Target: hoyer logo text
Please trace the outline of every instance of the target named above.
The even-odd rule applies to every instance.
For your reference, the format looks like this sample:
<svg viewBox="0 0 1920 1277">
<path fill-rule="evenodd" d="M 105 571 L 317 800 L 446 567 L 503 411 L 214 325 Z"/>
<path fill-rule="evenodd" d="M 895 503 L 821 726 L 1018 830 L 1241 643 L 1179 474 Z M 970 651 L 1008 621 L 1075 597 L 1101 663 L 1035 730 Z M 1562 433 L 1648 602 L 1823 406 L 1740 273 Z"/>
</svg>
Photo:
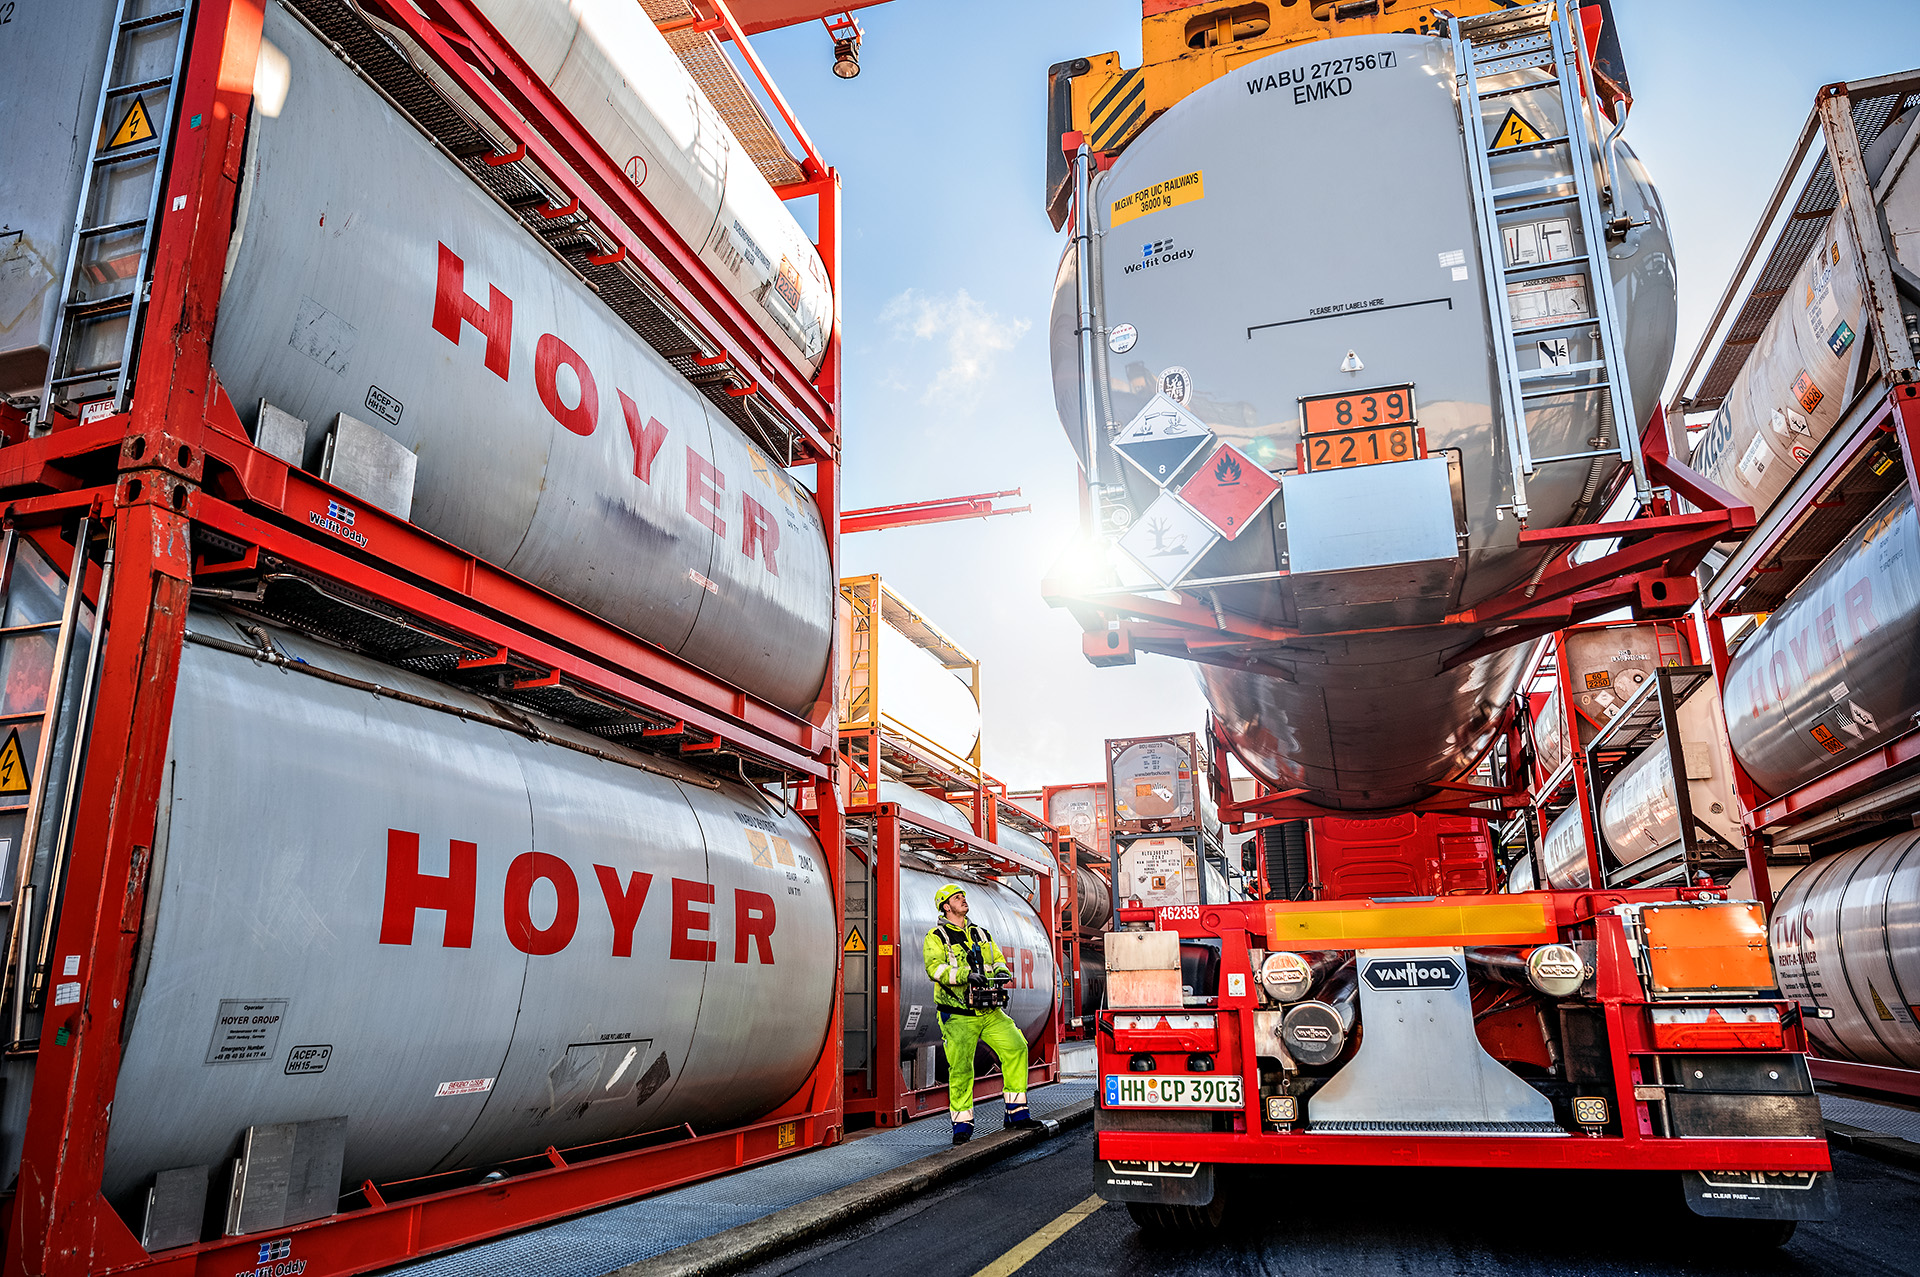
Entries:
<svg viewBox="0 0 1920 1277">
<path fill-rule="evenodd" d="M 514 326 L 512 298 L 489 284 L 486 304 L 467 294 L 464 261 L 442 243 L 438 245 L 438 269 L 431 327 L 459 347 L 466 327 L 471 327 L 483 338 L 482 366 L 504 381 L 510 380 Z M 570 433 L 592 437 L 601 421 L 601 393 L 597 379 L 582 356 L 556 334 L 546 333 L 535 344 L 532 372 L 534 389 L 545 411 Z M 686 513 L 724 540 L 729 536 L 730 516 L 727 475 L 689 444 L 685 447 Z M 646 414 L 625 391 L 613 389 L 632 449 L 632 477 L 651 487 L 652 472 L 670 433 L 668 425 Z M 736 541 L 740 555 L 759 562 L 768 574 L 778 576 L 779 521 L 758 501 L 742 492 L 739 497 Z M 569 369 L 571 385 L 563 392 L 560 370 Z"/>
<path fill-rule="evenodd" d="M 443 948 L 473 948 L 479 892 L 479 854 L 475 842 L 450 840 L 444 874 L 422 871 L 419 834 L 389 829 L 379 944 L 413 946 L 419 913 L 440 915 L 440 941 Z M 499 897 L 499 921 L 509 942 L 522 953 L 537 956 L 559 953 L 582 931 L 583 891 L 571 865 L 559 856 L 530 850 L 515 857 L 508 865 Z M 672 877 L 670 884 L 668 960 L 720 962 L 724 923 L 715 916 L 719 890 L 711 883 Z M 626 874 L 610 866 L 594 864 L 591 871 L 605 906 L 584 929 L 616 957 L 634 957 L 637 926 L 652 889 L 654 875 L 637 869 Z M 775 900 L 767 893 L 737 888 L 731 891 L 731 955 L 734 964 L 774 965 Z M 534 920 L 535 886 L 543 880 L 549 885 L 540 895 L 555 906 L 544 926 Z M 431 943 L 431 920 L 422 942 Z"/>
<path fill-rule="evenodd" d="M 1336 96 L 1345 96 L 1352 91 L 1351 74 L 1390 68 L 1396 65 L 1396 53 L 1387 51 L 1378 53 L 1329 60 L 1254 77 L 1245 82 L 1250 94 L 1291 89 L 1294 104 L 1301 105 Z"/>
</svg>

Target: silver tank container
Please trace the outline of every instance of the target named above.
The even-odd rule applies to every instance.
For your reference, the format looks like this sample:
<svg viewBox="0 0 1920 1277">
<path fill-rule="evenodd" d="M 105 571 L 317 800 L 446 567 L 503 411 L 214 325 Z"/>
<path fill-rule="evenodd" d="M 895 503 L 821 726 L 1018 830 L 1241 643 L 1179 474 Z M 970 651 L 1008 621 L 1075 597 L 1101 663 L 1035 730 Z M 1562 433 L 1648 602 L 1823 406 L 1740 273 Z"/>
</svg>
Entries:
<svg viewBox="0 0 1920 1277">
<path fill-rule="evenodd" d="M 1770 795 L 1781 795 L 1875 750 L 1910 729 L 1920 701 L 1920 528 L 1908 490 L 1902 485 L 1841 543 L 1732 656 L 1724 694 L 1731 749 L 1755 783 Z"/>
<path fill-rule="evenodd" d="M 1410 34 L 1324 40 L 1257 59 L 1193 93 L 1145 129 L 1095 185 L 1098 323 L 1107 331 L 1131 324 L 1134 344 L 1120 352 L 1101 342 L 1098 378 L 1110 422 L 1122 428 L 1169 384 L 1185 391 L 1185 409 L 1286 483 L 1297 469 L 1301 396 L 1412 384 L 1431 459 L 1449 455 L 1459 557 L 1408 568 L 1209 588 L 1212 603 L 1239 616 L 1321 630 L 1432 623 L 1525 580 L 1543 553 L 1518 547 L 1516 522 L 1497 513 L 1512 498 L 1505 441 L 1496 431 L 1490 333 L 1449 43 Z M 1207 664 L 1196 671 L 1232 745 L 1262 780 L 1342 810 L 1401 807 L 1468 769 L 1492 739 L 1494 719 L 1513 694 L 1524 652 L 1518 647 L 1446 670 L 1445 658 L 1481 638 L 1481 629 L 1440 627 L 1320 640 L 1305 636 L 1264 657 L 1289 667 L 1291 681 Z M 1675 282 L 1663 209 L 1638 159 L 1621 148 L 1618 189 L 1635 229 L 1607 252 L 1620 304 L 1637 422 L 1652 412 L 1670 360 L 1676 320 Z M 1340 535 L 1342 528 L 1288 526 L 1287 489 L 1234 539 L 1210 549 L 1191 574 L 1204 580 L 1286 570 L 1303 535 Z M 1535 527 L 1591 520 L 1614 465 L 1547 465 L 1527 485 Z M 1618 432 L 1583 395 L 1538 400 L 1529 415 L 1535 456 L 1577 451 Z M 1079 452 L 1075 272 L 1070 254 L 1056 282 L 1051 332 L 1057 407 Z M 1566 131 L 1556 89 L 1489 100 L 1487 135 L 1514 106 L 1548 137 Z M 1351 55 L 1374 64 L 1349 76 L 1351 91 L 1302 104 L 1285 84 L 1304 82 L 1313 63 Z M 1102 467 L 1125 485 L 1135 520 L 1160 490 L 1112 453 Z M 1180 191 L 1202 193 L 1128 219 L 1133 194 L 1197 173 Z M 1353 472 L 1384 493 L 1402 480 L 1388 464 Z M 1596 359 L 1589 336 L 1573 334 L 1570 359 Z M 1539 178 L 1566 161 L 1543 150 Z M 1350 350 L 1364 369 L 1341 371 Z"/>
<path fill-rule="evenodd" d="M 1058 991 L 1058 962 L 1043 924 L 1027 901 L 1008 887 L 977 876 L 903 859 L 901 870 L 899 931 L 905 956 L 900 964 L 903 1053 L 941 1040 L 933 986 L 922 959 L 924 940 L 939 922 L 932 898 L 941 885 L 954 881 L 966 888 L 970 921 L 988 931 L 1005 956 L 1015 976 L 1007 1011 L 1030 1043 L 1038 1040 L 1054 1010 Z"/>
<path fill-rule="evenodd" d="M 373 424 L 418 456 L 412 522 L 787 710 L 805 712 L 823 691 L 836 591 L 823 528 L 809 495 L 701 397 L 555 257 L 287 13 L 268 6 L 264 40 L 287 60 L 285 98 L 276 115 L 254 112 L 213 356 L 214 368 L 251 429 L 262 398 L 308 424 L 307 463 L 314 464 L 339 413 Z"/>
<path fill-rule="evenodd" d="M 0 307 L 0 398 L 39 396 L 60 303 L 60 286 L 88 155 L 88 145 L 115 7 L 109 0 L 64 0 L 60 3 L 17 3 L 0 24 L 0 105 L 13 125 L 0 133 Z"/>
<path fill-rule="evenodd" d="M 1581 831 L 1581 816 L 1579 804 L 1574 804 L 1554 821 L 1543 838 L 1539 848 L 1539 858 L 1546 880 L 1545 890 L 1574 890 L 1591 886 L 1591 875 Z M 1510 890 L 1537 890 L 1531 872 L 1521 876 L 1516 867 L 1514 878 L 1524 880 L 1525 886 L 1510 886 Z"/>
<path fill-rule="evenodd" d="M 385 1182 L 688 1123 L 708 1131 L 762 1115 L 794 1095 L 821 1056 L 831 1018 L 839 917 L 818 847 L 804 821 L 745 786 L 696 776 L 554 723 L 538 724 L 554 745 L 508 729 L 520 716 L 426 679 L 281 631 L 267 631 L 284 657 L 429 701 L 470 717 L 341 685 L 190 640 L 185 646 L 103 1181 L 108 1198 L 125 1206 L 164 1168 L 223 1163 L 246 1126 L 347 1115 L 344 1183 Z M 253 648 L 234 619 L 195 612 L 191 633 Z M 579 743 L 632 765 L 589 756 L 564 744 Z"/>
<path fill-rule="evenodd" d="M 1920 1068 L 1920 887 L 1920 832 L 1909 832 L 1819 861 L 1795 876 L 1780 892 L 1770 923 L 1770 940 L 1783 992 L 1809 1012 L 1802 1021 L 1823 1054 L 1875 1065 Z M 1832 1010 L 1832 1019 L 1817 1018 L 1815 1009 Z"/>
<path fill-rule="evenodd" d="M 1104 876 L 1087 867 L 1078 867 L 1073 872 L 1073 881 L 1077 882 L 1078 922 L 1082 930 L 1103 930 L 1111 920 L 1113 913 L 1113 898 L 1111 885 Z"/>
</svg>

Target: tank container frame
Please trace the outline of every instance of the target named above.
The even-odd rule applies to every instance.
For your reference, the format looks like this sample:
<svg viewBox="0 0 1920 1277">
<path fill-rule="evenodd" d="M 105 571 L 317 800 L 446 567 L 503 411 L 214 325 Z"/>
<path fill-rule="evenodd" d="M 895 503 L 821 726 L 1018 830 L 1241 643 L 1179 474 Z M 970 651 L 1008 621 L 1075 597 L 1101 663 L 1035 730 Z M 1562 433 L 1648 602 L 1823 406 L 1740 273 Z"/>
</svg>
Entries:
<svg viewBox="0 0 1920 1277">
<path fill-rule="evenodd" d="M 0 406 L 0 503 L 6 527 L 69 562 L 77 527 L 87 542 L 86 591 L 108 620 L 57 930 L 57 952 L 81 957 L 82 996 L 66 1010 L 49 1006 L 43 1041 L 14 1047 L 37 1057 L 18 1186 L 6 1202 L 5 1273 L 227 1273 L 256 1269 L 263 1236 L 237 1236 L 149 1255 L 100 1193 L 126 986 L 135 950 L 188 609 L 196 592 L 230 587 L 275 562 L 460 653 L 457 674 L 546 713 L 569 700 L 632 719 L 633 742 L 760 781 L 781 780 L 828 849 L 843 845 L 829 686 L 804 717 L 773 706 L 357 499 L 356 543 L 322 532 L 308 516 L 344 493 L 254 446 L 214 374 L 209 357 L 245 141 L 263 10 L 255 0 L 197 0 L 175 108 L 192 126 L 176 131 L 130 410 L 31 431 L 24 413 Z M 817 379 L 785 357 L 466 0 L 428 0 L 389 11 L 486 114 L 486 127 L 511 141 L 503 163 L 529 162 L 589 220 L 614 261 L 627 257 L 712 351 L 700 361 L 789 424 L 792 464 L 817 467 L 813 495 L 837 559 L 840 373 L 837 330 Z M 276 1231 L 271 1239 L 308 1274 L 363 1272 L 839 1140 L 843 1129 L 837 1011 L 816 1066 L 798 1093 L 768 1117 L 724 1132 L 674 1130 L 584 1149 L 552 1149 L 498 1183 L 450 1185 L 443 1179 L 352 1188 L 337 1215 Z M 732 41 L 805 151 L 801 181 L 778 189 L 784 199 L 817 198 L 821 252 L 838 282 L 841 227 L 839 176 L 819 158 L 721 0 L 715 34 Z M 91 534 L 104 528 L 114 561 L 107 577 Z M 829 855 L 832 889 L 841 892 L 839 857 Z"/>
<path fill-rule="evenodd" d="M 1920 283 L 1897 259 L 1863 157 L 1901 107 L 1920 105 L 1920 70 L 1822 86 L 1759 221 L 1667 410 L 1671 421 L 1715 409 L 1753 351 L 1753 341 L 1781 302 L 1773 277 L 1790 278 L 1813 244 L 1804 231 L 1839 209 L 1862 271 L 1864 327 L 1874 365 L 1831 430 L 1748 535 L 1707 580 L 1700 599 L 1706 652 L 1721 687 L 1743 634 L 1729 623 L 1778 606 L 1886 495 L 1904 483 L 1920 499 L 1920 365 L 1902 311 L 1920 309 Z M 1736 792 L 1742 808 L 1755 894 L 1772 914 L 1773 895 L 1765 868 L 1769 850 L 1836 822 L 1911 776 L 1920 760 L 1920 724 L 1880 748 L 1786 793 L 1768 796 L 1735 761 Z M 1812 1057 L 1809 1062 L 1818 1080 L 1907 1096 L 1920 1096 L 1920 1072 Z"/>
</svg>

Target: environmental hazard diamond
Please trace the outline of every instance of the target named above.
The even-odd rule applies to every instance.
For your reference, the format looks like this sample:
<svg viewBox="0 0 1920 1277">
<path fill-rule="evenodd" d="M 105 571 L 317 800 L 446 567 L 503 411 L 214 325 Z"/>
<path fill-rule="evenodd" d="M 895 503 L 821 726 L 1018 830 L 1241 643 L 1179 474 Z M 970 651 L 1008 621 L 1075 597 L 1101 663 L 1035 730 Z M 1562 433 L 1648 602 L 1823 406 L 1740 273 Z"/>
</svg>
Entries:
<svg viewBox="0 0 1920 1277">
<path fill-rule="evenodd" d="M 1155 482 L 1164 486 L 1177 475 L 1183 466 L 1212 439 L 1212 434 L 1207 426 L 1163 393 L 1157 393 L 1114 439 L 1113 447 Z"/>
<path fill-rule="evenodd" d="M 1222 443 L 1195 468 L 1193 475 L 1178 490 L 1179 499 L 1228 540 L 1233 540 L 1248 526 L 1280 489 L 1281 484 L 1256 462 L 1231 444 Z"/>
<path fill-rule="evenodd" d="M 1169 494 L 1162 493 L 1118 542 L 1119 547 L 1135 560 L 1163 587 L 1173 588 L 1219 539 L 1217 532 L 1203 520 Z"/>
</svg>

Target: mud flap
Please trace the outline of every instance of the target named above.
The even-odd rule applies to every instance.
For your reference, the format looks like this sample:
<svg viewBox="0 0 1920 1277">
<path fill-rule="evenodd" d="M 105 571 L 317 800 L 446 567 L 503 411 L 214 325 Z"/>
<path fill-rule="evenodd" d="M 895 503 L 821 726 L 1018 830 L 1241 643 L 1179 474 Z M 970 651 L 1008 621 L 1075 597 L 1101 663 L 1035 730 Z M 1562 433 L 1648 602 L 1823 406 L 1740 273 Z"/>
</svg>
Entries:
<svg viewBox="0 0 1920 1277">
<path fill-rule="evenodd" d="M 1822 1221 L 1832 1219 L 1838 1212 L 1837 1186 L 1832 1172 L 1756 1172 L 1715 1170 L 1681 1172 L 1688 1207 L 1696 1214 L 1709 1217 Z"/>
<path fill-rule="evenodd" d="M 1214 1166 L 1209 1163 L 1098 1160 L 1095 1165 L 1094 1179 L 1097 1193 L 1105 1200 L 1170 1205 L 1206 1206 L 1214 1198 Z"/>
</svg>

